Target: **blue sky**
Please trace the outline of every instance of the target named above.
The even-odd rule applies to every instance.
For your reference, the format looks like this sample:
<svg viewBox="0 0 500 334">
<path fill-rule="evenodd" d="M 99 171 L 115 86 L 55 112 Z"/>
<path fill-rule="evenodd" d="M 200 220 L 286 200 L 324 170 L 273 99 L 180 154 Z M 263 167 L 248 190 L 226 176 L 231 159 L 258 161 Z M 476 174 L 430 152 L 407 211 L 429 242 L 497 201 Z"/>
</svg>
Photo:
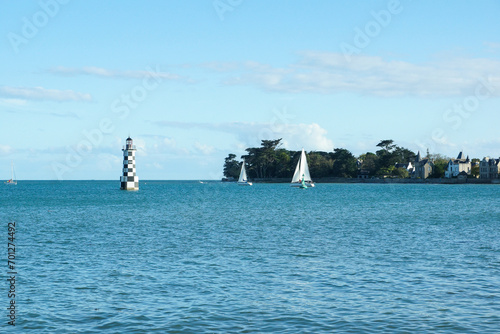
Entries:
<svg viewBox="0 0 500 334">
<path fill-rule="evenodd" d="M 496 1 L 323 1 L 262 1 L 236 0 L 162 1 L 79 1 L 73 0 L 3 1 L 0 16 L 0 110 L 3 125 L 0 134 L 0 176 L 10 177 L 10 162 L 14 161 L 18 179 L 119 179 L 122 164 L 121 149 L 127 136 L 131 136 L 138 147 L 137 170 L 140 179 L 216 179 L 221 177 L 224 157 L 229 153 L 244 154 L 245 147 L 258 146 L 261 139 L 283 138 L 285 148 L 330 151 L 341 146 L 357 155 L 374 150 L 381 139 L 393 139 L 398 144 L 411 149 L 456 156 L 460 150 L 472 157 L 500 157 L 500 136 L 497 129 L 500 119 L 500 2 Z"/>
</svg>

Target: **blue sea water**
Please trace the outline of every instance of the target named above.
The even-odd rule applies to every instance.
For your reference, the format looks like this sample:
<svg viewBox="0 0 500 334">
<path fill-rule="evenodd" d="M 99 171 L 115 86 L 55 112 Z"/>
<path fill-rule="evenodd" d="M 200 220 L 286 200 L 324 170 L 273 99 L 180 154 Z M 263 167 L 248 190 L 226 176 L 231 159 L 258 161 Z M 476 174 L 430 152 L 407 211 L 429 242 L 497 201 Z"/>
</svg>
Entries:
<svg viewBox="0 0 500 334">
<path fill-rule="evenodd" d="M 1 331 L 25 333 L 439 333 L 500 333 L 500 185 L 319 184 L 313 189 L 295 189 L 286 184 L 257 184 L 252 187 L 240 187 L 233 183 L 156 181 L 141 182 L 138 192 L 120 191 L 116 181 L 19 181 L 18 186 L 3 186 L 0 191 L 2 248 L 1 275 L 7 277 L 7 223 L 16 221 L 16 327 L 8 326 L 8 282 L 4 279 L 0 287 Z"/>
</svg>

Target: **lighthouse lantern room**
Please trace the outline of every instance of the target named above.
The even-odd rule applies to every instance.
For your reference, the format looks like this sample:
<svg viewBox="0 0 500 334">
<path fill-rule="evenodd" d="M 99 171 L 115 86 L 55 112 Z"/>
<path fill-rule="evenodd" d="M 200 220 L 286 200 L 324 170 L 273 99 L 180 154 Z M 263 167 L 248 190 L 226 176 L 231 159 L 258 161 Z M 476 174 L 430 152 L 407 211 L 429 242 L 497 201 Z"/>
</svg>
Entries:
<svg viewBox="0 0 500 334">
<path fill-rule="evenodd" d="M 136 148 L 133 144 L 133 141 L 129 136 L 126 140 L 126 145 L 122 148 L 123 154 L 123 171 L 122 175 L 120 179 L 121 184 L 120 189 L 125 190 L 139 190 L 139 182 L 137 174 L 136 176 L 135 154 Z"/>
</svg>

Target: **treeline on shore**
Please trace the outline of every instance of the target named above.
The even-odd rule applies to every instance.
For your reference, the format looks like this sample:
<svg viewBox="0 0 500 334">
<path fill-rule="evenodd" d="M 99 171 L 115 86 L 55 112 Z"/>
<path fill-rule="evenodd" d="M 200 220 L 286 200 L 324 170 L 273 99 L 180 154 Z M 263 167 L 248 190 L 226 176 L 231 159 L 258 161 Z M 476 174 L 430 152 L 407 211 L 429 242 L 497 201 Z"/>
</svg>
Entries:
<svg viewBox="0 0 500 334">
<path fill-rule="evenodd" d="M 403 147 L 397 146 L 393 140 L 382 140 L 377 145 L 376 153 L 368 152 L 356 157 L 349 150 L 342 148 L 335 148 L 332 152 L 314 151 L 306 153 L 310 172 L 312 178 L 336 177 L 355 178 L 362 171 L 370 177 L 380 177 L 407 178 L 411 176 L 406 168 L 397 168 L 396 164 L 414 162 L 417 156 L 415 152 Z M 240 157 L 244 160 L 248 178 L 252 179 L 281 178 L 291 178 L 293 174 L 300 155 L 301 151 L 292 151 L 281 148 L 281 138 L 274 140 L 261 140 L 261 147 L 252 147 L 246 149 L 247 154 Z M 226 178 L 235 180 L 239 177 L 242 161 L 236 160 L 237 156 L 231 153 L 225 159 L 223 173 Z M 427 158 L 433 161 L 434 166 L 431 178 L 437 178 L 444 177 L 445 171 L 449 158 L 438 154 L 431 154 L 427 151 Z"/>
</svg>

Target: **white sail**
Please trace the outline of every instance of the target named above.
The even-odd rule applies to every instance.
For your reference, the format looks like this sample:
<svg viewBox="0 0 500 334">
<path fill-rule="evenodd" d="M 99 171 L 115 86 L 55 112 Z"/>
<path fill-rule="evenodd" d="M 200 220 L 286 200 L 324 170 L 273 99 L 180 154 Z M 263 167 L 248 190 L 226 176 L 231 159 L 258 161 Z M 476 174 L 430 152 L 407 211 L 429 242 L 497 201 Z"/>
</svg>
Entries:
<svg viewBox="0 0 500 334">
<path fill-rule="evenodd" d="M 296 167 L 294 174 L 292 178 L 292 183 L 299 182 L 299 179 L 301 179 L 301 174 L 300 169 L 302 157 L 303 156 L 299 157 L 299 160 Z"/>
<path fill-rule="evenodd" d="M 292 179 L 292 183 L 302 181 L 303 178 L 305 182 L 312 181 L 310 175 L 308 166 L 306 156 L 304 149 L 302 149 L 301 155 L 298 162 Z"/>
<path fill-rule="evenodd" d="M 302 169 L 301 177 L 303 176 L 304 181 L 308 182 L 312 181 L 311 178 L 307 162 L 306 156 L 304 150 L 302 150 L 301 160 L 301 164 L 303 165 L 301 169 Z"/>
<path fill-rule="evenodd" d="M 306 155 L 304 149 L 302 149 L 301 155 L 298 162 L 291 182 L 293 186 L 297 186 L 301 185 L 305 187 L 303 183 L 303 182 L 307 182 L 308 187 L 309 186 L 314 187 L 314 183 L 312 181 L 308 167 Z"/>
<path fill-rule="evenodd" d="M 245 165 L 244 161 L 243 161 L 238 182 L 245 182 L 247 181 L 247 177 L 246 172 Z"/>
<path fill-rule="evenodd" d="M 11 178 L 9 180 L 4 183 L 9 184 L 17 185 L 17 179 L 15 173 L 13 162 L 11 162 Z"/>
<path fill-rule="evenodd" d="M 245 166 L 245 161 L 243 160 L 241 169 L 239 178 L 237 184 L 238 182 L 238 185 L 248 186 L 252 186 L 252 182 L 248 182 L 247 177 Z"/>
</svg>

